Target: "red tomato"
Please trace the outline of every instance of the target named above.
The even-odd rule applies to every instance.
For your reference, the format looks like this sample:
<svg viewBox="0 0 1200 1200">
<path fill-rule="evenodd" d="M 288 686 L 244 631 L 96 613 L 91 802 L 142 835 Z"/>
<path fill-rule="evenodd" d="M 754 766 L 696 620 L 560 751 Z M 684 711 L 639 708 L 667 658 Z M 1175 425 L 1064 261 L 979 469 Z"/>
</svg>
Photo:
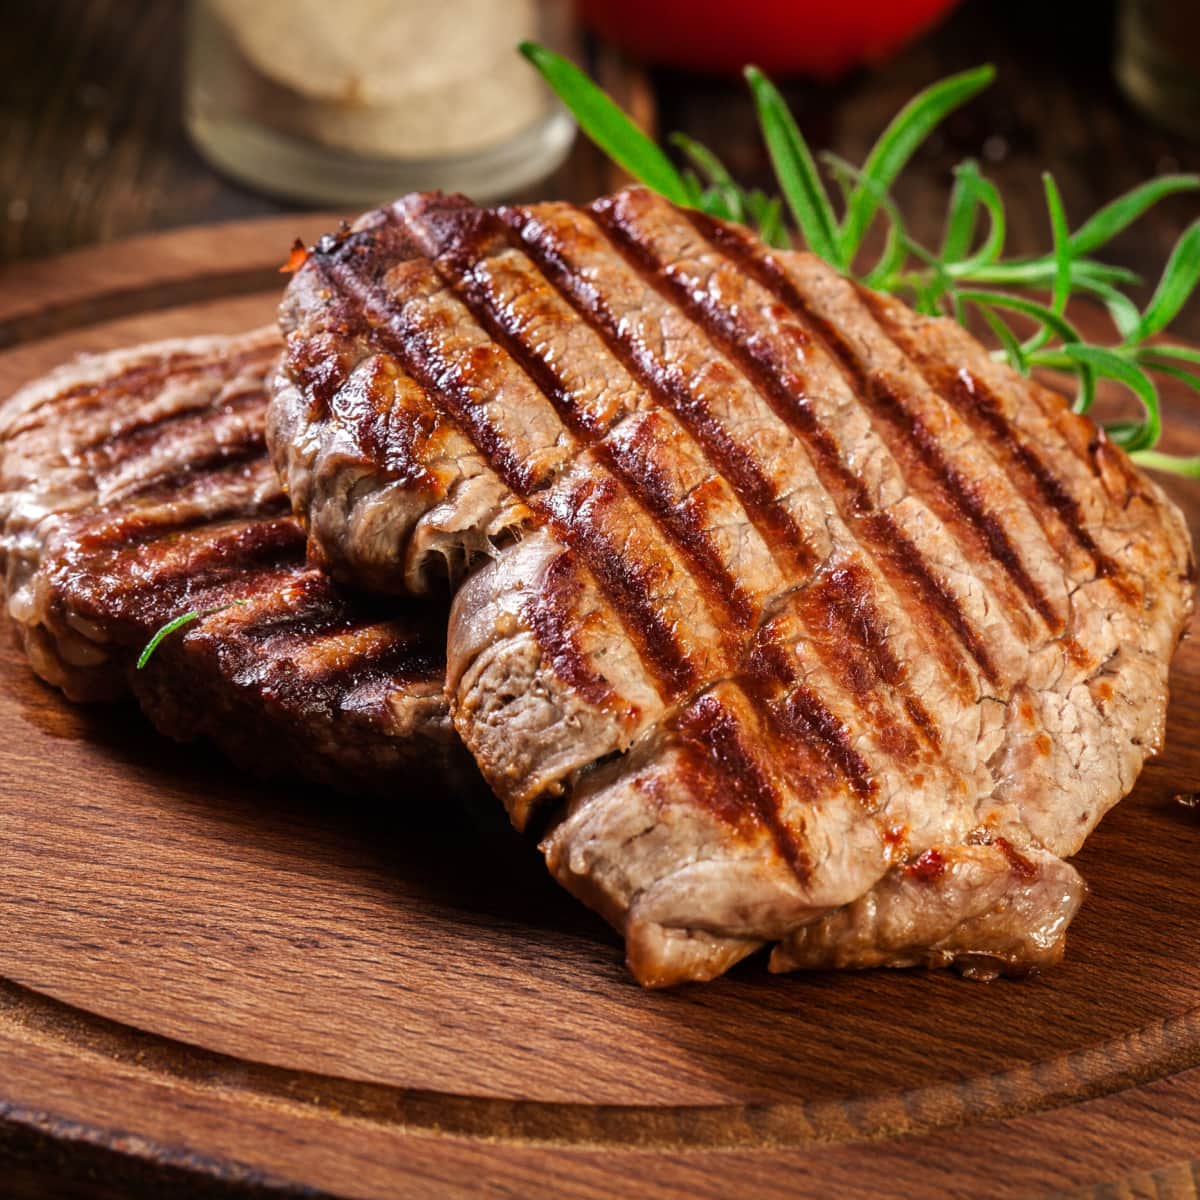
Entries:
<svg viewBox="0 0 1200 1200">
<path fill-rule="evenodd" d="M 751 63 L 775 74 L 803 73 L 829 79 L 861 63 L 881 60 L 923 30 L 955 4 L 956 0 L 724 0 L 578 0 L 583 19 L 594 32 L 638 58 L 652 63 L 720 74 L 732 73 Z"/>
</svg>

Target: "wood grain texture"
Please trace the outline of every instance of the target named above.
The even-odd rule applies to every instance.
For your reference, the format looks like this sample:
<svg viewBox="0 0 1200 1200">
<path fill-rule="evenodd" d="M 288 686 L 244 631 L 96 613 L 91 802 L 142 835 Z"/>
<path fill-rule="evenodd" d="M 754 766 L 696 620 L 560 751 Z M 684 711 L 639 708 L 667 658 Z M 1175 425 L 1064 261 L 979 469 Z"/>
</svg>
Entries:
<svg viewBox="0 0 1200 1200">
<path fill-rule="evenodd" d="M 617 937 L 550 882 L 533 847 L 503 827 L 466 816 L 452 797 L 411 794 L 380 806 L 239 776 L 203 747 L 177 747 L 156 737 L 132 709 L 76 709 L 33 679 L 5 634 L 0 662 L 0 1144 L 18 1194 L 36 1195 L 51 1171 L 78 1195 L 155 1194 L 183 1179 L 215 1196 L 309 1189 L 340 1196 L 506 1195 L 1013 1195 L 1124 1187 L 1186 1169 L 1200 1140 L 1200 904 L 1194 886 L 1200 818 L 1173 799 L 1200 781 L 1200 646 L 1186 641 L 1176 664 L 1167 749 L 1075 860 L 1092 887 L 1061 966 L 1030 982 L 969 985 L 946 973 L 906 972 L 770 977 L 757 959 L 708 986 L 645 994 L 626 975 Z M 269 318 L 279 290 L 247 291 L 238 282 L 268 271 L 295 234 L 311 237 L 320 225 L 287 217 L 252 226 L 187 231 L 41 266 L 0 315 L 0 394 L 76 352 L 173 334 L 234 331 Z M 1170 423 L 1175 449 L 1200 449 L 1200 423 L 1178 406 Z M 1200 490 L 1173 487 L 1200 525 Z M 86 293 L 123 296 L 119 317 Z"/>
</svg>

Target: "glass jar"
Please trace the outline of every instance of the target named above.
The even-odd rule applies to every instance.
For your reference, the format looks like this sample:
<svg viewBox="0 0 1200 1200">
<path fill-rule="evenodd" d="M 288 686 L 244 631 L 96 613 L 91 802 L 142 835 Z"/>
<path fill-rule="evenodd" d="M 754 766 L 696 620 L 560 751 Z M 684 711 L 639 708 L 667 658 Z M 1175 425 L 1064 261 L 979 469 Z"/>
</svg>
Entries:
<svg viewBox="0 0 1200 1200">
<path fill-rule="evenodd" d="M 563 49 L 568 6 L 556 0 L 275 0 L 191 0 L 185 60 L 185 120 L 194 143 L 215 167 L 256 189 L 305 203 L 368 206 L 414 190 L 464 191 L 482 203 L 518 189 L 551 172 L 567 154 L 575 130 L 572 121 L 515 46 L 530 38 Z"/>
</svg>

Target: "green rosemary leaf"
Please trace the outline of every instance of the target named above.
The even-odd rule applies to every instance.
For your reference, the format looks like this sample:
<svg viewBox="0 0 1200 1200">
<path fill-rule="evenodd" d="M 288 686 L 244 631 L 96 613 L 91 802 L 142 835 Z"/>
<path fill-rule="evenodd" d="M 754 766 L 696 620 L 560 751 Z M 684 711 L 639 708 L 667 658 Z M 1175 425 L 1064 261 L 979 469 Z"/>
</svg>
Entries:
<svg viewBox="0 0 1200 1200">
<path fill-rule="evenodd" d="M 938 260 L 913 241 L 909 236 L 898 207 L 885 190 L 878 189 L 880 206 L 888 218 L 888 231 L 884 249 L 874 267 L 861 280 L 868 286 L 886 291 L 911 254 L 917 254 L 935 270 Z M 856 186 L 862 185 L 874 189 L 879 187 L 872 181 L 863 179 L 861 170 L 832 152 L 824 152 L 822 158 L 830 167 L 843 193 L 848 196 Z M 947 278 L 941 273 L 937 274 L 938 285 L 948 286 Z M 931 292 L 931 298 L 936 311 L 937 300 Z M 941 288 L 935 293 L 940 298 Z"/>
<path fill-rule="evenodd" d="M 739 216 L 740 204 L 736 210 L 731 202 L 731 198 L 724 189 L 714 186 L 710 186 L 702 190 L 696 207 L 705 213 L 720 219 L 734 222 L 743 223 L 743 218 Z"/>
<path fill-rule="evenodd" d="M 863 175 L 884 190 L 889 189 L 911 157 L 932 131 L 947 115 L 992 82 L 995 74 L 994 67 L 986 65 L 954 75 L 930 86 L 913 98 L 890 123 L 873 147 L 863 166 Z M 839 258 L 847 264 L 853 260 L 879 206 L 877 191 L 861 185 L 852 197 L 843 223 L 837 234 Z"/>
<path fill-rule="evenodd" d="M 909 256 L 908 239 L 904 229 L 898 220 L 890 220 L 884 248 L 878 260 L 871 270 L 864 276 L 862 282 L 868 287 L 880 290 L 891 290 L 896 276 Z"/>
<path fill-rule="evenodd" d="M 1076 393 L 1072 406 L 1073 411 L 1082 414 L 1088 413 L 1094 403 L 1096 391 L 1096 375 L 1090 366 L 1080 364 L 1078 371 L 1078 381 Z"/>
<path fill-rule="evenodd" d="M 1138 325 L 1127 338 L 1127 342 L 1142 341 L 1163 330 L 1174 318 L 1200 282 L 1200 220 L 1196 220 L 1182 235 L 1173 250 L 1155 292 Z"/>
<path fill-rule="evenodd" d="M 1094 259 L 1075 257 L 1073 264 L 1073 274 L 1078 278 L 1093 278 L 1098 281 L 1116 284 L 1138 285 L 1143 282 L 1142 277 L 1136 272 L 1125 268 L 1104 263 Z"/>
<path fill-rule="evenodd" d="M 700 142 L 681 132 L 675 132 L 670 135 L 669 140 L 675 147 L 682 151 L 692 164 L 710 184 L 717 184 L 735 189 L 737 185 L 717 156 Z"/>
<path fill-rule="evenodd" d="M 784 225 L 782 211 L 782 199 L 777 196 L 769 197 L 760 190 L 755 189 L 746 195 L 746 205 L 761 237 L 772 247 L 784 249 L 790 248 L 791 242 Z"/>
<path fill-rule="evenodd" d="M 1056 266 L 1051 306 L 1054 312 L 1060 315 L 1064 312 L 1071 288 L 1071 277 L 1072 255 L 1069 242 L 1069 231 L 1059 190 L 1050 172 L 1045 172 L 1042 177 L 1050 219 L 1053 244 L 1053 252 Z"/>
<path fill-rule="evenodd" d="M 1038 258 L 1004 260 L 985 263 L 975 257 L 961 262 L 946 262 L 946 270 L 952 277 L 990 286 L 1033 288 L 1052 288 L 1058 263 L 1052 253 Z M 1135 273 L 1088 259 L 1073 259 L 1071 270 L 1073 284 L 1093 281 L 1110 284 L 1139 283 L 1140 279 Z"/>
<path fill-rule="evenodd" d="M 1071 323 L 1066 318 L 1040 303 L 1021 296 L 990 290 L 963 290 L 958 294 L 964 302 L 975 304 L 981 303 L 1018 312 L 1050 327 L 1052 333 L 1068 344 L 1080 343 L 1082 339 Z"/>
<path fill-rule="evenodd" d="M 136 662 L 136 669 L 140 670 L 144 668 L 155 651 L 164 640 L 179 629 L 203 618 L 224 611 L 229 608 L 246 604 L 246 600 L 236 599 L 227 604 L 203 610 L 193 610 L 175 617 L 164 624 L 154 633 L 142 650 Z"/>
<path fill-rule="evenodd" d="M 165 638 L 188 624 L 201 619 L 203 613 L 199 610 L 194 610 L 174 618 L 163 625 L 156 631 L 141 652 L 136 664 L 136 669 L 140 670 L 144 668 L 154 652 Z"/>
<path fill-rule="evenodd" d="M 522 42 L 518 48 L 540 73 L 575 118 L 583 132 L 611 159 L 640 181 L 677 204 L 688 206 L 688 193 L 680 174 L 656 143 L 643 133 L 609 96 L 573 63 L 544 47 L 531 42 Z"/>
<path fill-rule="evenodd" d="M 980 204 L 980 198 L 975 187 L 975 181 L 979 175 L 978 165 L 972 160 L 967 160 L 955 168 L 955 180 L 949 201 L 940 258 L 947 263 L 960 261 L 967 257 L 974 240 Z"/>
<path fill-rule="evenodd" d="M 968 307 L 976 307 L 1016 370 L 1050 367 L 1077 376 L 1076 411 L 1085 412 L 1092 406 L 1098 378 L 1108 378 L 1129 389 L 1142 402 L 1144 420 L 1109 424 L 1109 435 L 1146 465 L 1200 477 L 1200 459 L 1179 459 L 1152 451 L 1162 429 L 1158 394 L 1151 370 L 1200 391 L 1200 350 L 1148 341 L 1168 326 L 1200 284 L 1200 220 L 1188 228 L 1176 245 L 1147 309 L 1139 313 L 1124 289 L 1141 281 L 1136 273 L 1089 256 L 1166 195 L 1200 188 L 1200 175 L 1171 175 L 1149 182 L 1110 202 L 1071 235 L 1059 190 L 1051 176 L 1043 176 L 1052 235 L 1051 253 L 1005 260 L 1006 217 L 1002 194 L 972 160 L 958 165 L 938 255 L 913 240 L 890 193 L 892 184 L 927 136 L 946 115 L 992 81 L 993 70 L 987 66 L 946 79 L 916 96 L 886 128 L 861 168 L 826 154 L 846 205 L 840 224 L 811 152 L 777 88 L 755 67 L 745 69 L 763 134 L 783 197 L 742 188 L 712 151 L 682 133 L 672 139 L 689 163 L 681 172 L 583 72 L 551 52 L 527 43 L 522 49 L 578 119 L 581 128 L 622 167 L 672 201 L 755 227 L 772 246 L 788 247 L 792 240 L 782 218 L 785 202 L 807 247 L 838 268 L 851 271 L 865 236 L 882 209 L 889 222 L 882 252 L 862 278 L 871 286 L 908 298 L 921 313 L 950 312 L 965 325 Z M 1086 344 L 1065 314 L 1071 295 L 1085 294 L 1103 302 L 1123 340 L 1117 348 Z M 1034 321 L 1035 332 L 1023 345 L 1018 338 L 1011 317 Z M 200 614 L 186 614 L 160 631 L 144 656 L 167 634 Z M 987 216 L 987 233 L 976 246 L 983 213 Z"/>
<path fill-rule="evenodd" d="M 1019 340 L 1005 321 L 988 305 L 978 305 L 977 309 L 981 314 L 1000 343 L 1011 366 L 1023 375 L 1029 375 L 1029 363 L 1027 355 Z"/>
<path fill-rule="evenodd" d="M 837 247 L 837 226 L 829 197 L 820 179 L 810 150 L 778 90 L 757 67 L 746 67 L 745 75 L 752 92 L 761 128 L 783 195 L 809 250 L 834 265 L 845 268 Z"/>
<path fill-rule="evenodd" d="M 1165 472 L 1200 480 L 1200 456 L 1179 456 L 1154 450 L 1141 450 L 1132 452 L 1131 457 L 1138 465 Z"/>
<path fill-rule="evenodd" d="M 1059 315 L 1063 313 L 1071 291 L 1072 275 L 1072 257 L 1069 245 L 1069 230 L 1060 194 L 1051 174 L 1047 171 L 1042 175 L 1052 235 L 1054 271 L 1052 287 L 1051 310 Z M 1052 334 L 1049 325 L 1043 325 L 1023 346 L 1026 355 L 1032 354 L 1051 340 Z"/>
<path fill-rule="evenodd" d="M 698 175 L 692 169 L 685 169 L 681 174 L 681 179 L 688 197 L 689 206 L 698 208 L 702 202 L 704 191 L 704 186 Z"/>
<path fill-rule="evenodd" d="M 1064 343 L 1064 347 L 1081 344 L 1082 339 L 1068 320 L 1042 304 L 1024 297 L 1004 292 L 965 290 L 958 294 L 965 303 L 977 304 L 981 302 L 1020 313 L 1047 326 Z M 1073 407 L 1076 412 L 1087 413 L 1095 399 L 1095 370 L 1087 361 L 1072 360 L 1078 379 L 1078 385 Z M 1068 365 L 1065 359 L 1055 363 L 1043 350 L 1032 354 L 1024 347 L 1030 365 Z"/>
<path fill-rule="evenodd" d="M 1147 359 L 1140 359 L 1141 365 L 1146 368 L 1168 376 L 1175 379 L 1193 390 L 1200 392 L 1200 376 L 1170 363 L 1165 363 Z"/>
<path fill-rule="evenodd" d="M 1122 444 L 1129 451 L 1153 448 L 1161 435 L 1161 418 L 1158 394 L 1154 383 L 1142 368 L 1122 355 L 1106 347 L 1078 344 L 1069 344 L 1063 347 L 1065 354 L 1074 361 L 1091 368 L 1099 377 L 1111 379 L 1125 386 L 1137 396 L 1145 412 L 1145 421 L 1139 426 L 1131 426 L 1121 423 L 1108 429 L 1111 437 L 1115 428 Z M 1131 431 L 1127 436 L 1126 429 Z"/>
<path fill-rule="evenodd" d="M 924 263 L 928 269 L 925 279 L 914 278 L 911 283 L 918 298 L 918 311 L 936 315 L 942 313 L 942 301 L 945 296 L 954 294 L 953 306 L 957 320 L 962 318 L 964 298 L 955 291 L 955 283 L 945 270 L 945 265 L 938 257 L 914 240 L 908 239 L 905 243 L 910 254 Z"/>
<path fill-rule="evenodd" d="M 1093 215 L 1071 238 L 1073 254 L 1085 255 L 1100 247 L 1126 228 L 1152 206 L 1168 195 L 1176 192 L 1200 188 L 1200 175 L 1166 175 L 1138 186 L 1110 203 Z"/>
<path fill-rule="evenodd" d="M 739 223 L 747 223 L 748 213 L 745 194 L 716 155 L 701 143 L 683 133 L 673 133 L 670 138 L 671 143 L 684 153 L 695 169 L 709 184 L 708 191 L 719 197 L 722 212 L 715 212 L 711 207 L 705 207 L 705 211 Z"/>
<path fill-rule="evenodd" d="M 1007 233 L 1005 207 L 998 188 L 976 169 L 967 172 L 968 186 L 988 215 L 989 224 L 987 235 L 982 246 L 961 264 L 967 272 L 995 264 L 1002 252 Z M 952 262 L 943 255 L 948 269 Z"/>
<path fill-rule="evenodd" d="M 1104 429 L 1110 441 L 1119 446 L 1128 449 L 1132 443 L 1141 438 L 1145 423 L 1130 421 L 1104 423 Z"/>
<path fill-rule="evenodd" d="M 1136 306 L 1124 293 L 1106 283 L 1084 279 L 1076 282 L 1079 290 L 1095 296 L 1103 302 L 1120 335 L 1124 339 L 1130 337 L 1140 320 L 1140 314 Z"/>
<path fill-rule="evenodd" d="M 1135 356 L 1139 361 L 1144 363 L 1147 358 L 1175 360 L 1200 364 L 1200 349 L 1168 343 L 1156 343 L 1140 347 L 1134 352 Z"/>
</svg>

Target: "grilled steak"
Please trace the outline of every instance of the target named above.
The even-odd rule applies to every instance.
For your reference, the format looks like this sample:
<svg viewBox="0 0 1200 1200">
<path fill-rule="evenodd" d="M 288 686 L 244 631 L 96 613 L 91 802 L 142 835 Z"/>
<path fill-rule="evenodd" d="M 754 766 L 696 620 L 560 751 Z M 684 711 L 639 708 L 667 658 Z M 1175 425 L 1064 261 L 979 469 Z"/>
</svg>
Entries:
<svg viewBox="0 0 1200 1200">
<path fill-rule="evenodd" d="M 209 736 L 241 763 L 260 769 L 293 768 L 335 786 L 396 791 L 416 775 L 459 781 L 474 774 L 451 727 L 443 694 L 445 607 L 390 605 L 386 619 L 377 605 L 344 597 L 318 570 L 305 566 L 303 529 L 289 511 L 265 452 L 266 379 L 279 356 L 279 334 L 270 328 L 241 337 L 180 340 L 80 360 L 17 392 L 0 411 L 0 543 L 7 577 L 8 605 L 35 671 L 77 700 L 108 699 L 132 690 L 160 729 L 179 739 Z M 215 610 L 164 641 L 143 671 L 132 669 L 136 655 L 159 625 L 190 609 Z"/>
<path fill-rule="evenodd" d="M 456 586 L 448 638 L 447 686 L 456 727 L 518 827 L 545 822 L 544 854 L 555 877 L 624 932 L 632 972 L 649 986 L 712 977 L 767 942 L 773 968 L 953 963 L 971 973 L 1017 972 L 1058 959 L 1083 883 L 1066 861 L 1161 743 L 1169 660 L 1192 606 L 1193 560 L 1182 516 L 1103 434 L 1056 395 L 999 365 L 962 329 L 859 287 L 808 254 L 771 251 L 751 236 L 633 188 L 580 209 L 562 203 L 482 211 L 462 198 L 412 195 L 319 243 L 291 283 L 281 312 L 287 347 L 270 417 L 271 448 L 318 555 L 340 576 L 380 591 L 418 594 Z"/>
</svg>

